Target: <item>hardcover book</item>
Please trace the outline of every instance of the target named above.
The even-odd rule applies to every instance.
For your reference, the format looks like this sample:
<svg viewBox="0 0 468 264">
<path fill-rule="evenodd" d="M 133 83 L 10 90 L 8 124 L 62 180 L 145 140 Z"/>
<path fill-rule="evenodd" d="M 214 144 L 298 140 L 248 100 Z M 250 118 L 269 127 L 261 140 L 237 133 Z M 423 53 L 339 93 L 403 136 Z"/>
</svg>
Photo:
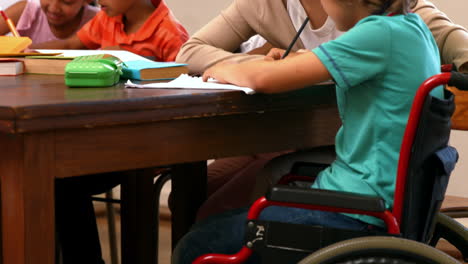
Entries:
<svg viewBox="0 0 468 264">
<path fill-rule="evenodd" d="M 55 56 L 28 56 L 20 60 L 24 61 L 25 69 L 25 73 L 30 74 L 42 74 L 61 75 L 65 75 L 65 68 L 67 64 L 73 60 L 73 57 Z"/>
<path fill-rule="evenodd" d="M 141 80 L 165 80 L 172 79 L 176 78 L 182 74 L 188 73 L 188 69 L 187 64 L 171 62 L 158 62 L 147 60 L 136 60 L 132 61 L 125 61 L 122 69 L 123 73 L 122 78 Z"/>
<path fill-rule="evenodd" d="M 3 76 L 12 76 L 19 75 L 24 73 L 24 65 L 22 61 L 18 59 L 0 59 L 0 75 Z"/>
</svg>

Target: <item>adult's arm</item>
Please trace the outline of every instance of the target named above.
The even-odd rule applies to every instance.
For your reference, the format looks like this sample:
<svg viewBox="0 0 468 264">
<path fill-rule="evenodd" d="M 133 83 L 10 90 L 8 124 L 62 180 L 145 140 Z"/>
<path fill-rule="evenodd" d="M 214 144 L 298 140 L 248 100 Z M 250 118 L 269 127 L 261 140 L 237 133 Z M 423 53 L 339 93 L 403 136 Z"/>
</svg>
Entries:
<svg viewBox="0 0 468 264">
<path fill-rule="evenodd" d="M 440 11 L 431 3 L 425 0 L 419 0 L 413 11 L 422 17 L 422 18 L 428 26 L 432 33 L 438 45 L 443 65 L 444 64 L 449 64 L 454 63 L 462 71 L 468 71 L 468 32 L 464 27 L 454 24 L 444 13 Z"/>
<path fill-rule="evenodd" d="M 239 1 L 234 1 L 230 6 L 192 36 L 181 48 L 176 58 L 176 62 L 183 62 L 188 63 L 190 72 L 194 74 L 201 74 L 206 69 L 223 60 L 231 60 L 239 62 L 251 59 L 258 56 L 250 56 L 246 54 L 238 53 L 234 53 L 243 42 L 247 40 L 256 33 L 245 19 L 240 9 L 243 5 L 239 5 Z"/>
<path fill-rule="evenodd" d="M 295 30 L 282 0 L 235 0 L 232 4 L 219 15 L 192 36 L 181 48 L 180 52 L 177 56 L 176 61 L 188 63 L 190 72 L 194 74 L 201 74 L 203 71 L 221 61 L 228 60 L 239 62 L 263 58 L 263 55 L 251 55 L 238 53 L 234 53 L 240 46 L 245 41 L 255 34 L 259 34 L 275 47 L 286 48 L 289 43 L 295 34 Z M 296 48 L 303 48 L 302 43 L 298 41 Z"/>
</svg>

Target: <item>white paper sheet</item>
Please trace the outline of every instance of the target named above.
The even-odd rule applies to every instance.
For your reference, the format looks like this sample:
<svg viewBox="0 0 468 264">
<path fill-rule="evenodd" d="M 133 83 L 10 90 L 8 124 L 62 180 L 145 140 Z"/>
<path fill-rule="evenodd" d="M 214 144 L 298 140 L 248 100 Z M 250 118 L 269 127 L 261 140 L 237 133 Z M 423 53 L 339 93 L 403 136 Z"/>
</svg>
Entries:
<svg viewBox="0 0 468 264">
<path fill-rule="evenodd" d="M 253 94 L 256 92 L 252 89 L 247 87 L 242 87 L 234 85 L 226 84 L 222 84 L 213 79 L 209 79 L 208 82 L 204 82 L 201 77 L 193 77 L 186 74 L 182 74 L 177 78 L 169 82 L 165 83 L 134 84 L 129 79 L 125 85 L 128 88 L 152 88 L 171 89 L 175 88 L 186 89 L 211 89 L 216 90 L 220 89 L 229 90 L 239 90 L 244 92 L 247 94 Z"/>
</svg>

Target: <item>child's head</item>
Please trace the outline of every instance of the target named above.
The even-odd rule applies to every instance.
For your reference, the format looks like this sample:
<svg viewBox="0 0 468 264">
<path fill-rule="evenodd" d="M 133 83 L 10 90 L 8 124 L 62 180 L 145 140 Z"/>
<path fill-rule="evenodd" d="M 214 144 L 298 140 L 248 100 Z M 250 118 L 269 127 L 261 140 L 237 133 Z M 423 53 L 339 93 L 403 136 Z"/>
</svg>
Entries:
<svg viewBox="0 0 468 264">
<path fill-rule="evenodd" d="M 77 17 L 82 11 L 84 6 L 88 4 L 91 0 L 40 0 L 40 4 L 42 9 L 45 14 L 50 25 L 59 26 L 65 25 L 71 21 L 77 18 Z"/>
<path fill-rule="evenodd" d="M 107 15 L 111 17 L 119 15 L 124 14 L 129 10 L 130 10 L 136 1 L 137 0 L 100 0 L 98 1 L 101 7 L 101 11 L 102 9 Z"/>
<path fill-rule="evenodd" d="M 102 10 L 110 17 L 127 14 L 127 12 L 132 12 L 137 11 L 138 14 L 145 8 L 141 6 L 148 6 L 157 7 L 162 0 L 97 0 Z"/>
<path fill-rule="evenodd" d="M 412 7 L 416 4 L 417 0 L 321 0 L 323 8 L 327 13 L 336 23 L 338 30 L 346 31 L 351 28 L 361 19 L 372 14 L 376 14 L 380 15 L 386 12 L 391 12 L 397 14 L 405 14 L 409 12 Z"/>
</svg>

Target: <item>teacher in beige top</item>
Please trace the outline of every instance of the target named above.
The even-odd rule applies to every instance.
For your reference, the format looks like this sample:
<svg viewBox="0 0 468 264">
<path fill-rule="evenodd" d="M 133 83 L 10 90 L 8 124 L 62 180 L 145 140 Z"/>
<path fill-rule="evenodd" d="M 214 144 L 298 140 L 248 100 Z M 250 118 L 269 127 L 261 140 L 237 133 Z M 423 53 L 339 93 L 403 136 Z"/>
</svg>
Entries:
<svg viewBox="0 0 468 264">
<path fill-rule="evenodd" d="M 286 49 L 295 34 L 296 30 L 287 11 L 287 0 L 234 0 L 230 6 L 191 37 L 182 47 L 176 59 L 179 62 L 187 62 L 191 73 L 200 74 L 209 67 L 221 61 L 228 59 L 239 61 L 254 59 L 260 57 L 243 54 L 234 54 L 240 45 L 254 35 L 258 34 L 267 40 L 273 47 Z M 442 58 L 442 63 L 454 63 L 459 67 L 464 63 L 468 63 L 468 32 L 463 27 L 453 24 L 447 16 L 441 12 L 431 3 L 425 0 L 419 0 L 413 11 L 421 16 L 432 32 L 438 44 Z M 327 17 L 320 5 L 320 1 L 294 0 L 300 2 L 311 19 L 311 27 L 315 24 L 317 29 L 324 24 Z M 293 51 L 306 48 L 303 42 L 299 39 L 293 47 Z"/>
<path fill-rule="evenodd" d="M 312 49 L 323 43 L 335 38 L 343 33 L 335 28 L 334 23 L 323 10 L 319 0 L 234 0 L 232 4 L 218 16 L 193 35 L 182 47 L 176 59 L 177 62 L 185 62 L 189 64 L 189 69 L 192 74 L 201 74 L 208 68 L 219 62 L 227 60 L 237 62 L 262 58 L 272 47 L 286 49 L 306 17 L 310 19 L 309 26 L 305 28 L 292 50 L 296 51 L 300 49 Z M 332 161 L 334 157 L 334 147 L 325 147 L 317 150 L 295 153 L 284 156 L 285 152 L 259 154 L 251 156 L 235 157 L 219 159 L 208 166 L 208 198 L 198 212 L 198 220 L 219 212 L 248 205 L 256 196 L 256 191 L 262 192 L 265 184 L 290 169 L 290 165 L 296 160 L 323 162 Z M 447 16 L 441 12 L 429 1 L 419 0 L 413 11 L 421 16 L 432 32 L 438 44 L 443 64 L 454 63 L 462 70 L 468 71 L 468 32 L 463 27 L 453 24 Z M 256 55 L 235 52 L 239 50 L 240 46 L 256 34 L 263 38 L 262 46 L 251 52 Z"/>
</svg>

